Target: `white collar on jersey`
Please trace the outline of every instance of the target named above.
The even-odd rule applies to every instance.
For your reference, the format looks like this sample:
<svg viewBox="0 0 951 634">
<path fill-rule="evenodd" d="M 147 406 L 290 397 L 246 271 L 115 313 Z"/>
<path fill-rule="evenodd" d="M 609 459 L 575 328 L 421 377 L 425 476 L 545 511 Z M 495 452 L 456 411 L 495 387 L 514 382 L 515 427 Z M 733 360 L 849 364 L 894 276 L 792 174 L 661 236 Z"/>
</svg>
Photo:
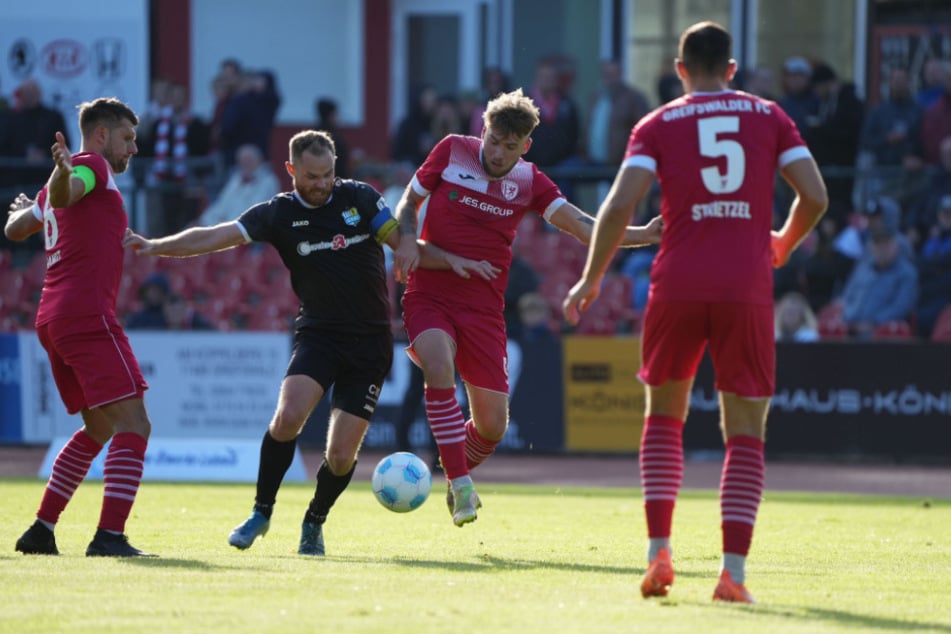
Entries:
<svg viewBox="0 0 951 634">
<path fill-rule="evenodd" d="M 327 205 L 332 201 L 333 195 L 333 191 L 325 204 L 321 205 L 312 205 L 303 200 L 303 199 L 295 189 L 292 193 L 301 205 L 309 209 L 316 209 Z"/>
<path fill-rule="evenodd" d="M 731 89 L 724 89 L 722 90 L 709 92 L 697 91 L 691 92 L 690 95 L 697 96 L 708 96 L 728 94 L 732 94 L 736 92 L 735 90 Z"/>
</svg>

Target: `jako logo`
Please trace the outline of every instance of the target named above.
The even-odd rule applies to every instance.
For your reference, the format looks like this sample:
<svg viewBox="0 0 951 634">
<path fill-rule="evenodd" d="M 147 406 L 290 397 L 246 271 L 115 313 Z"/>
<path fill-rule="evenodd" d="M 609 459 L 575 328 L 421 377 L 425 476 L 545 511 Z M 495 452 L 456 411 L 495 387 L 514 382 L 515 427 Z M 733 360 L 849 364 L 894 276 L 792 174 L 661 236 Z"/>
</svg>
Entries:
<svg viewBox="0 0 951 634">
<path fill-rule="evenodd" d="M 292 227 L 310 226 L 309 225 L 309 221 L 307 220 L 297 220 L 292 222 Z"/>
<path fill-rule="evenodd" d="M 52 76 L 60 78 L 71 78 L 79 75 L 86 69 L 88 62 L 85 47 L 77 41 L 64 39 L 59 39 L 51 42 L 42 49 L 40 56 L 42 68 Z"/>
</svg>

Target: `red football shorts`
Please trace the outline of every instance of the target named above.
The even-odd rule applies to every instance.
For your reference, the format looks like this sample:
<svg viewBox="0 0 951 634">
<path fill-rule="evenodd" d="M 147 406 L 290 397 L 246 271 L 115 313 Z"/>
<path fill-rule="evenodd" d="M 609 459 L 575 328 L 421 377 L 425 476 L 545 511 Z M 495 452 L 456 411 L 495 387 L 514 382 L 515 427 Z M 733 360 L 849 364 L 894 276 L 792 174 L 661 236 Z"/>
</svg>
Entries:
<svg viewBox="0 0 951 634">
<path fill-rule="evenodd" d="M 645 384 L 656 386 L 671 380 L 683 380 L 694 376 L 707 344 L 714 369 L 716 389 L 748 398 L 772 397 L 775 390 L 775 352 L 773 306 L 744 303 L 716 302 L 657 302 L 649 301 L 644 316 L 642 339 L 642 367 L 638 375 Z"/>
<path fill-rule="evenodd" d="M 455 364 L 461 378 L 468 384 L 476 387 L 508 394 L 507 354 L 506 350 L 507 338 L 502 313 L 477 312 L 470 309 L 456 309 L 424 297 L 403 295 L 403 320 L 410 344 L 408 354 L 415 363 L 416 357 L 412 349 L 413 343 L 424 332 L 434 329 L 447 333 L 456 344 Z"/>
<path fill-rule="evenodd" d="M 49 357 L 53 377 L 67 410 L 71 414 L 143 395 L 148 387 L 122 327 L 114 316 L 99 315 L 56 319 L 37 326 L 37 334 Z"/>
</svg>

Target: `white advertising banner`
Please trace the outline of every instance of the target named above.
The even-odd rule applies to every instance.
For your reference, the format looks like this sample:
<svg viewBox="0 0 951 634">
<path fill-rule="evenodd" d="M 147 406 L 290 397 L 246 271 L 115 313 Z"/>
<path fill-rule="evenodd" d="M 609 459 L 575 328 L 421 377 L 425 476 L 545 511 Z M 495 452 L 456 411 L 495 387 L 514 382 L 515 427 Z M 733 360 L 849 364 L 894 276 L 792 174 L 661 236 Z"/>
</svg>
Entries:
<svg viewBox="0 0 951 634">
<path fill-rule="evenodd" d="M 146 452 L 142 479 L 150 481 L 227 482 L 256 482 L 260 453 L 260 440 L 192 439 L 175 439 L 151 437 Z M 38 474 L 42 479 L 50 476 L 53 462 L 60 449 L 67 443 L 69 437 L 59 437 L 52 440 Z M 308 479 L 299 448 L 283 481 L 304 481 Z M 108 450 L 108 443 L 90 465 L 87 479 L 102 479 L 105 460 Z"/>
<path fill-rule="evenodd" d="M 88 4 L 62 0 L 44 0 L 40 2 L 4 3 L 0 47 L 5 64 L 0 65 L 0 88 L 5 95 L 11 95 L 24 80 L 33 79 L 41 86 L 43 103 L 61 112 L 67 124 L 72 151 L 79 150 L 79 135 L 75 105 L 102 96 L 114 96 L 125 101 L 137 112 L 143 112 L 147 100 L 149 35 L 148 20 L 148 2 L 144 0 L 97 0 L 94 10 Z"/>
<path fill-rule="evenodd" d="M 291 338 L 287 333 L 249 332 L 245 333 L 143 332 L 128 332 L 132 347 L 150 387 L 144 396 L 155 438 L 230 439 L 247 439 L 260 440 L 274 412 L 281 383 L 290 356 Z M 46 353 L 33 333 L 21 333 L 20 341 L 22 381 L 21 396 L 23 429 L 22 440 L 26 443 L 44 443 L 58 437 L 71 435 L 81 424 L 80 417 L 67 415 L 53 380 Z"/>
</svg>

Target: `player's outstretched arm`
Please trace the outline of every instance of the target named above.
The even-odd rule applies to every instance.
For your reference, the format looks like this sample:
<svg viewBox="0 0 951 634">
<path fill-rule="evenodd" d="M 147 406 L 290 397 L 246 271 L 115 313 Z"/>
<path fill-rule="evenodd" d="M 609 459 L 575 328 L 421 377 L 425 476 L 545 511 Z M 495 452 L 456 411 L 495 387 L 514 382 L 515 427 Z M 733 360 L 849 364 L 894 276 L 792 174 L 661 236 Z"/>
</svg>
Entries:
<svg viewBox="0 0 951 634">
<path fill-rule="evenodd" d="M 500 269 L 486 260 L 473 260 L 448 252 L 433 244 L 422 240 L 417 240 L 420 254 L 419 267 L 433 269 L 451 269 L 459 276 L 466 279 L 475 276 L 485 280 L 492 280 L 498 276 Z"/>
<path fill-rule="evenodd" d="M 662 230 L 662 221 L 657 217 L 644 226 L 632 226 L 626 225 L 638 203 L 645 194 L 653 181 L 653 174 L 647 170 L 635 169 L 624 169 L 619 174 L 614 186 L 624 187 L 625 191 L 616 192 L 613 188 L 598 214 L 600 218 L 609 200 L 620 201 L 631 206 L 626 209 L 625 228 L 618 246 L 636 247 L 659 243 Z M 574 205 L 567 202 L 554 212 L 550 218 L 551 224 L 572 235 L 585 244 L 591 244 L 596 219 Z"/>
<path fill-rule="evenodd" d="M 36 218 L 33 212 L 34 201 L 24 193 L 22 193 L 9 205 L 8 216 L 5 224 L 4 233 L 7 238 L 14 241 L 22 241 L 41 230 L 43 226 L 43 221 Z"/>
<path fill-rule="evenodd" d="M 416 241 L 418 222 L 418 208 L 424 199 L 422 195 L 416 194 L 411 182 L 406 188 L 396 208 L 396 218 L 399 225 L 400 242 L 394 250 L 393 267 L 398 281 L 405 281 L 410 273 L 419 265 L 420 254 L 418 245 Z"/>
<path fill-rule="evenodd" d="M 82 179 L 73 177 L 70 151 L 65 142 L 65 138 L 62 132 L 56 131 L 55 136 L 56 140 L 51 147 L 51 151 L 55 166 L 48 182 L 48 198 L 50 206 L 57 208 L 64 208 L 75 204 L 86 192 L 86 185 Z"/>
<path fill-rule="evenodd" d="M 619 171 L 607 197 L 601 206 L 593 230 L 585 267 L 581 278 L 569 292 L 563 303 L 565 317 L 569 324 L 574 325 L 579 322 L 581 313 L 585 312 L 599 294 L 601 282 L 613 256 L 629 232 L 628 222 L 635 208 L 649 188 L 653 178 L 653 172 L 635 167 L 630 167 Z M 656 224 L 650 229 L 657 232 L 662 228 L 660 224 Z M 637 235 L 638 239 L 646 236 Z"/>
<path fill-rule="evenodd" d="M 591 216 L 570 202 L 566 201 L 555 210 L 549 218 L 549 222 L 560 230 L 573 236 L 584 244 L 590 244 L 591 238 L 593 234 L 593 227 L 595 223 L 595 218 Z"/>
<path fill-rule="evenodd" d="M 654 244 L 659 244 L 663 230 L 663 221 L 661 216 L 656 216 L 643 226 L 628 226 L 622 239 L 620 246 L 625 247 L 639 247 Z"/>
<path fill-rule="evenodd" d="M 824 215 L 828 204 L 827 190 L 818 167 L 812 157 L 792 161 L 781 170 L 783 176 L 795 191 L 796 195 L 785 223 L 781 229 L 773 232 L 771 237 L 772 261 L 774 267 L 784 266 L 793 252 Z"/>
<path fill-rule="evenodd" d="M 175 257 L 188 257 L 231 248 L 248 242 L 235 220 L 210 227 L 194 227 L 172 235 L 160 238 L 148 239 L 128 229 L 123 239 L 123 247 L 130 248 L 140 255 Z"/>
<path fill-rule="evenodd" d="M 477 261 L 448 252 L 432 243 L 417 239 L 415 240 L 418 254 L 418 266 L 422 268 L 444 270 L 450 269 L 463 278 L 468 279 L 474 276 L 487 280 L 495 279 L 501 270 L 485 260 Z M 395 253 L 399 251 L 400 246 L 403 241 L 411 241 L 413 237 L 403 237 L 399 231 L 394 231 L 387 238 L 386 243 Z M 406 283 L 406 274 L 398 267 L 394 265 L 394 271 L 397 281 Z"/>
</svg>

